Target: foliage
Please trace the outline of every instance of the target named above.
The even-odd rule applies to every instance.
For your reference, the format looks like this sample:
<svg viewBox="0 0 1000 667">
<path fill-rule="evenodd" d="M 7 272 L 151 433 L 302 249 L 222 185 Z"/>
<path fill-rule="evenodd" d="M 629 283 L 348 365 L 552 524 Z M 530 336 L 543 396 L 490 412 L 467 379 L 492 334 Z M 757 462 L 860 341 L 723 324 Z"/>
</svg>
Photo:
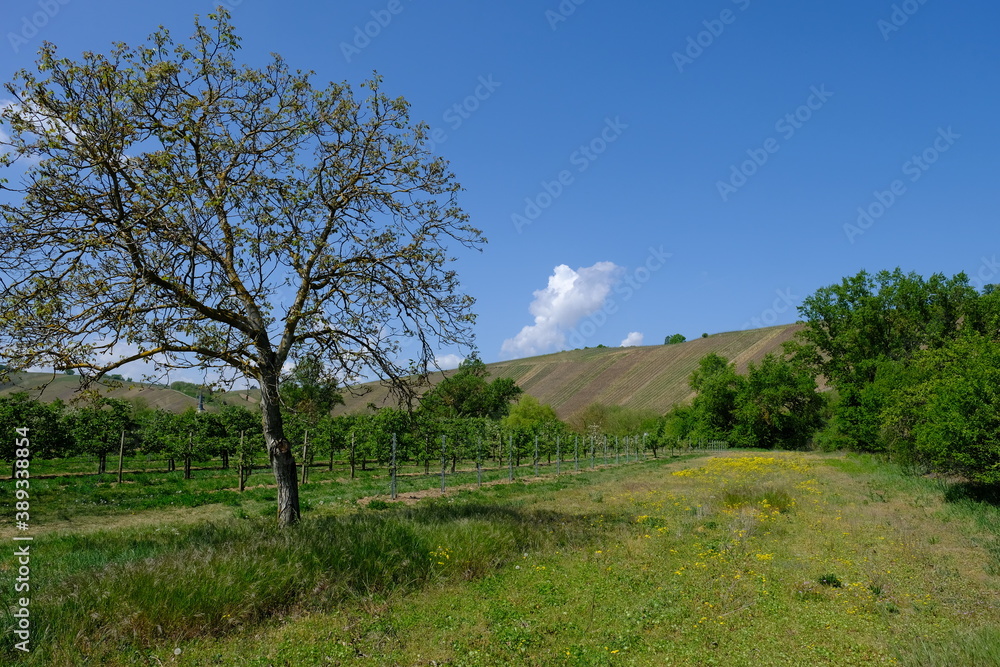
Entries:
<svg viewBox="0 0 1000 667">
<path fill-rule="evenodd" d="M 805 299 L 799 309 L 806 325 L 800 335 L 800 342 L 788 347 L 797 360 L 825 376 L 840 392 L 838 412 L 840 428 L 856 448 L 873 451 L 885 448 L 879 437 L 880 413 L 887 404 L 886 379 L 896 372 L 895 364 L 908 362 L 923 348 L 939 348 L 955 337 L 961 328 L 986 327 L 990 319 L 964 273 L 949 278 L 937 273 L 926 279 L 914 273 L 905 274 L 899 268 L 871 275 L 863 271 L 836 284 L 821 288 Z"/>
<path fill-rule="evenodd" d="M 278 487 L 279 521 L 288 524 L 299 520 L 295 463 L 280 420 L 278 383 L 286 362 L 312 354 L 341 378 L 379 377 L 404 399 L 415 394 L 411 379 L 426 376 L 436 345 L 470 346 L 473 300 L 462 293 L 447 250 L 451 243 L 476 249 L 485 241 L 456 202 L 460 187 L 444 160 L 429 154 L 428 126 L 410 121 L 407 101 L 381 93 L 379 75 L 363 83 L 360 97 L 345 83 L 315 88 L 308 73 L 294 70 L 277 54 L 262 69 L 238 65 L 239 39 L 223 7 L 206 24 L 197 19 L 190 43 L 178 42 L 162 27 L 140 46 L 117 43 L 108 55 L 88 52 L 76 61 L 61 56 L 50 42 L 41 47 L 36 72 L 21 70 L 5 88 L 12 102 L 0 111 L 0 166 L 19 182 L 0 181 L 11 202 L 0 205 L 0 361 L 8 372 L 42 366 L 76 370 L 89 382 L 134 361 L 147 360 L 165 368 L 217 367 L 225 375 L 252 379 L 261 389 L 264 432 Z M 416 355 L 400 355 L 401 345 L 413 342 Z"/>
<path fill-rule="evenodd" d="M 734 422 L 731 438 L 734 444 L 750 447 L 769 447 L 781 446 L 788 449 L 803 449 L 821 422 L 822 397 L 818 394 L 815 379 L 808 371 L 773 355 L 766 355 L 758 366 L 749 362 L 746 374 L 735 399 Z"/>
<path fill-rule="evenodd" d="M 102 397 L 98 397 L 86 404 L 78 407 L 64 414 L 64 427 L 73 440 L 75 452 L 84 452 L 102 457 L 108 453 L 119 449 L 121 436 L 125 434 L 127 451 L 131 451 L 134 445 L 130 436 L 136 429 L 137 425 L 133 416 L 132 406 L 125 400 Z"/>
<path fill-rule="evenodd" d="M 344 403 L 342 396 L 339 392 L 337 379 L 332 377 L 321 360 L 315 354 L 307 354 L 298 360 L 293 369 L 282 383 L 279 390 L 285 410 L 300 416 L 304 423 L 315 426 L 322 417 L 329 414 L 333 407 Z"/>
<path fill-rule="evenodd" d="M 557 424 L 561 424 L 553 408 L 546 404 L 541 404 L 535 397 L 528 394 L 523 394 L 511 409 L 509 414 L 502 421 L 503 428 L 524 431 L 536 434 L 551 429 Z"/>
<path fill-rule="evenodd" d="M 715 353 L 711 353 L 699 360 L 697 369 L 690 376 L 689 385 L 697 394 L 692 404 L 694 415 L 694 426 L 691 436 L 703 439 L 726 439 L 735 427 L 737 398 L 745 381 L 735 372 L 735 366 L 723 357 Z"/>
<path fill-rule="evenodd" d="M 0 443 L 0 459 L 10 462 L 14 462 L 17 438 L 12 436 L 17 428 L 29 428 L 28 434 L 31 442 L 31 457 L 54 458 L 67 454 L 71 447 L 71 436 L 66 430 L 62 417 L 64 406 L 58 401 L 46 404 L 32 399 L 23 391 L 7 396 L 0 397 L 0 433 L 5 434 Z"/>
<path fill-rule="evenodd" d="M 1000 344 L 981 334 L 968 334 L 940 348 L 923 351 L 917 357 L 908 382 L 893 395 L 893 401 L 882 415 L 887 439 L 896 451 L 907 460 L 940 471 L 959 474 L 975 482 L 993 484 L 1000 482 Z"/>
<path fill-rule="evenodd" d="M 686 341 L 686 337 L 678 333 L 674 334 L 666 337 L 664 341 L 664 345 L 678 344 Z"/>
<path fill-rule="evenodd" d="M 511 401 L 521 395 L 522 391 L 510 378 L 498 378 L 488 382 L 486 378 L 489 374 L 484 363 L 476 356 L 462 362 L 455 373 L 444 378 L 421 398 L 420 409 L 432 418 L 480 417 L 499 419 L 508 414 Z"/>
</svg>

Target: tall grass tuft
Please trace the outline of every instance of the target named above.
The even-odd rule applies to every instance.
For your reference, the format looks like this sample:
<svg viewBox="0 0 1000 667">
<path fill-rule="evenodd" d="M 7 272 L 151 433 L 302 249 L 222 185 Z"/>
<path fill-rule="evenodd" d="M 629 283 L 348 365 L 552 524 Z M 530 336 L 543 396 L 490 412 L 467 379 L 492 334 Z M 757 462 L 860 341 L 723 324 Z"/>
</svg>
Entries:
<svg viewBox="0 0 1000 667">
<path fill-rule="evenodd" d="M 746 506 L 756 506 L 781 513 L 787 512 L 794 506 L 795 502 L 791 495 L 784 489 L 770 486 L 741 486 L 739 487 L 726 489 L 722 496 L 722 504 L 728 508 L 738 508 Z"/>
<path fill-rule="evenodd" d="M 86 658 L 135 653 L 154 646 L 246 630 L 279 616 L 331 609 L 347 598 L 384 598 L 411 591 L 434 578 L 470 579 L 482 576 L 527 551 L 549 546 L 578 544 L 588 536 L 587 521 L 551 512 L 525 511 L 506 505 L 449 504 L 441 502 L 413 508 L 317 518 L 282 531 L 268 518 L 199 525 L 179 532 L 136 534 L 130 537 L 60 537 L 46 545 L 49 573 L 33 600 L 34 641 L 38 649 L 29 656 L 34 664 L 74 664 Z M 2 617 L 2 634 L 10 638 L 15 619 Z"/>
<path fill-rule="evenodd" d="M 898 655 L 899 664 L 910 667 L 952 667 L 959 665 L 966 667 L 991 667 L 1000 664 L 1000 629 L 995 626 L 986 626 L 973 629 L 944 640 L 938 639 L 931 641 L 918 641 L 906 646 Z"/>
</svg>

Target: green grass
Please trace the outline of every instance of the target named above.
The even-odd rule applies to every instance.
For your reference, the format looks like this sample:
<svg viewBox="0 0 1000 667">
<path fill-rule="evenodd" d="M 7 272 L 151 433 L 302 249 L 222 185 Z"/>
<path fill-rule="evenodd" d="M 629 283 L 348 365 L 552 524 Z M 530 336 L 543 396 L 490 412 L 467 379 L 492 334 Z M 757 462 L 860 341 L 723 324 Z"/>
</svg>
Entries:
<svg viewBox="0 0 1000 667">
<path fill-rule="evenodd" d="M 984 494 L 942 480 L 918 478 L 871 458 L 823 455 L 726 452 L 718 456 L 698 455 L 450 492 L 409 506 L 388 502 L 382 478 L 365 476 L 348 483 L 308 484 L 302 499 L 309 508 L 301 525 L 281 531 L 259 513 L 240 518 L 162 525 L 154 512 L 140 512 L 131 527 L 98 533 L 50 532 L 32 542 L 33 653 L 0 658 L 34 665 L 213 664 L 592 665 L 998 665 L 1000 634 L 994 624 L 1000 601 L 993 548 L 1000 534 L 997 506 Z M 375 507 L 360 509 L 353 500 L 382 487 Z M 12 603 L 12 586 L 4 580 L 0 594 L 5 609 Z M 411 483 L 434 487 L 437 478 L 417 476 Z M 8 648 L 12 617 L 0 618 Z"/>
</svg>

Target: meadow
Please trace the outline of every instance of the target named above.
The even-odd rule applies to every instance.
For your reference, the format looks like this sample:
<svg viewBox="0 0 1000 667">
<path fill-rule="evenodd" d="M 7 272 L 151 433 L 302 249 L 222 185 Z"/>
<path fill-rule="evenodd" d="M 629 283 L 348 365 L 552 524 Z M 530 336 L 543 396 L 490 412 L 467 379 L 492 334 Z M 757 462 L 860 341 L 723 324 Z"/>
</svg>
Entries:
<svg viewBox="0 0 1000 667">
<path fill-rule="evenodd" d="M 435 476 L 410 476 L 399 503 L 388 502 L 384 477 L 315 479 L 302 487 L 305 520 L 284 531 L 274 527 L 272 489 L 262 486 L 240 494 L 219 487 L 214 471 L 196 471 L 192 481 L 160 473 L 144 490 L 141 480 L 118 485 L 111 475 L 41 480 L 31 508 L 40 512 L 32 546 L 32 642 L 29 654 L 12 650 L 13 559 L 2 561 L 3 663 L 34 665 L 501 665 L 1000 665 L 1000 513 L 994 496 L 958 481 L 918 476 L 865 455 L 728 451 L 693 454 L 534 478 L 523 471 L 514 483 L 504 483 L 499 469 L 480 490 L 472 472 L 449 479 L 452 490 L 441 496 Z M 11 482 L 0 483 L 9 507 Z"/>
</svg>

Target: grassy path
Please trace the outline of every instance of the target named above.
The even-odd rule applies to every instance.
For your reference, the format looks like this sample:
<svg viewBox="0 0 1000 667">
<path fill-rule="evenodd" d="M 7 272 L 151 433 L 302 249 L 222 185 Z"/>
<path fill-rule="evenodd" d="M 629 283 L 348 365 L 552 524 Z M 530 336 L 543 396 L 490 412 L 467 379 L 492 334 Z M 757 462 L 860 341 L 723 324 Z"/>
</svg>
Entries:
<svg viewBox="0 0 1000 667">
<path fill-rule="evenodd" d="M 1000 514 L 996 506 L 962 497 L 944 482 L 905 476 L 892 467 L 853 457 L 790 453 L 727 452 L 674 462 L 663 461 L 452 493 L 417 505 L 312 518 L 292 534 L 273 531 L 259 520 L 232 520 L 211 528 L 182 528 L 167 540 L 152 527 L 133 526 L 124 537 L 135 556 L 121 555 L 122 543 L 56 535 L 33 546 L 55 566 L 40 590 L 38 620 L 51 626 L 26 664 L 465 665 L 1000 665 Z M 94 550 L 85 560 L 70 558 L 71 547 Z"/>
</svg>

